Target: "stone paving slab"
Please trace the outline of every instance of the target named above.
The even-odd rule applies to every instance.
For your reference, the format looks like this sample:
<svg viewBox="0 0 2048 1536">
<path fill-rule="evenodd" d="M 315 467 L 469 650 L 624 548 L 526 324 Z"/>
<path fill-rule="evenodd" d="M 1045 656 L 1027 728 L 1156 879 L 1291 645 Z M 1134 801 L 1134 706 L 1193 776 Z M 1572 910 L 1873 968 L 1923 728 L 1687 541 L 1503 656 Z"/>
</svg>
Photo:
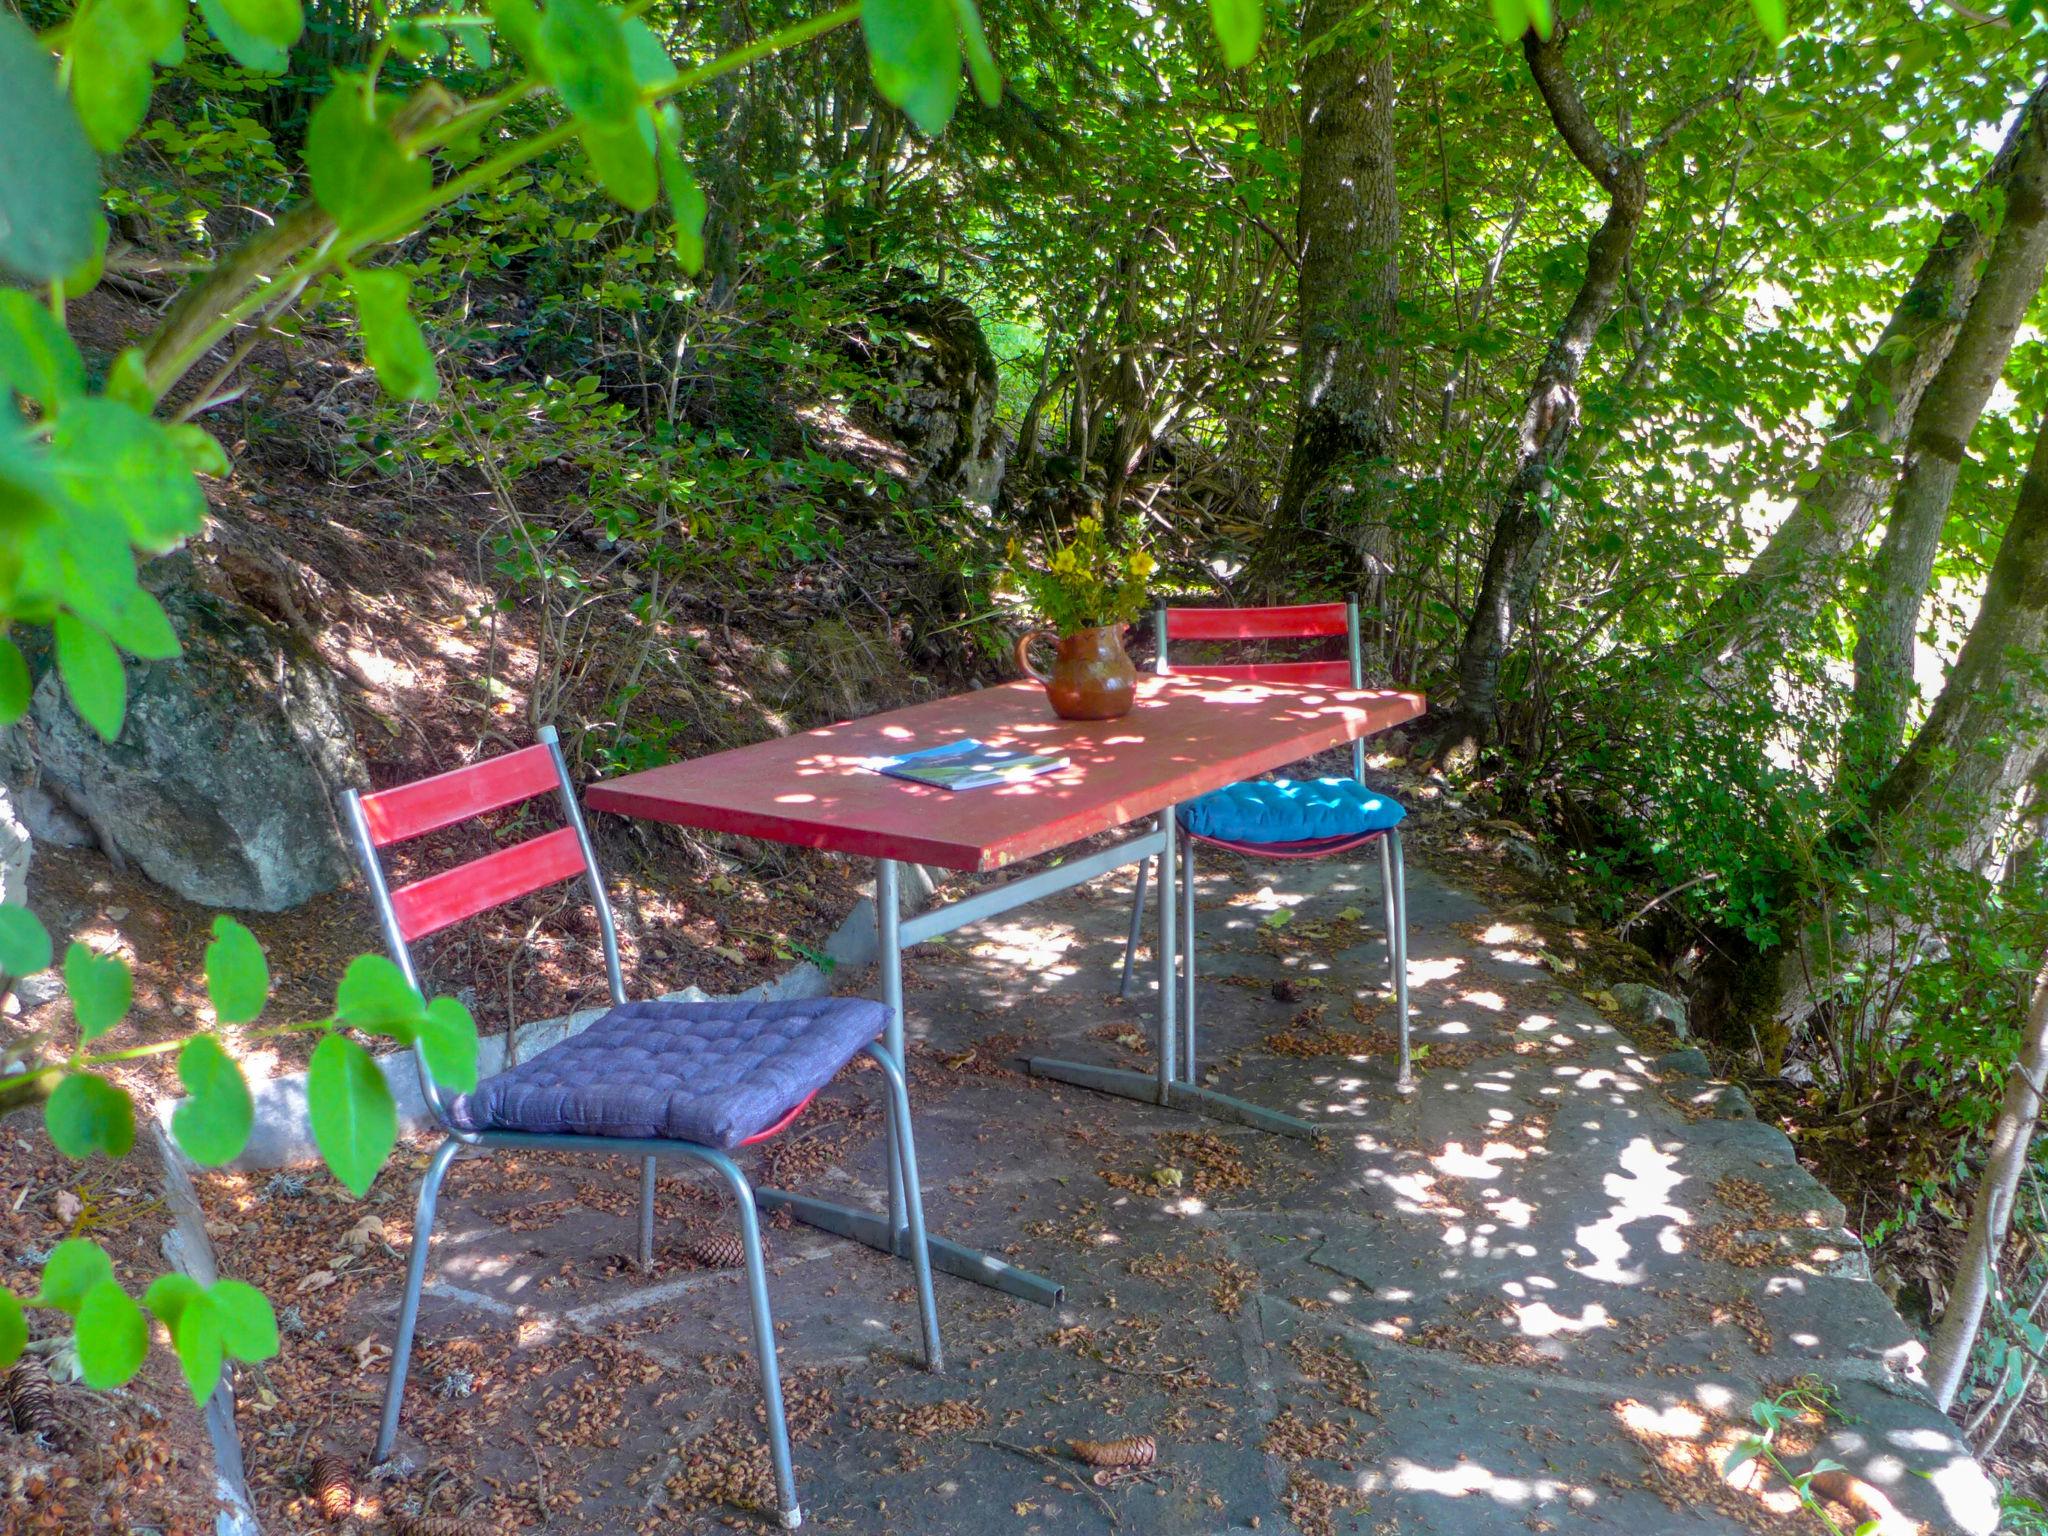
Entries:
<svg viewBox="0 0 2048 1536">
<path fill-rule="evenodd" d="M 1326 1124 L 1321 1143 L 1293 1141 L 1022 1076 L 1021 1055 L 1057 1054 L 1141 1069 L 1150 1063 L 1151 996 L 1115 996 L 1130 882 L 1114 878 L 915 952 L 909 974 L 914 1094 L 931 1229 L 1062 1279 L 1069 1294 L 1056 1312 L 939 1277 L 948 1373 L 919 1370 L 908 1268 L 797 1225 L 770 1223 L 771 1278 L 807 1526 L 836 1532 L 1261 1532 L 1824 1531 L 1778 1487 L 1735 1487 L 1718 1470 L 1755 1400 L 1806 1374 L 1835 1413 L 1813 1415 L 1787 1459 L 1833 1455 L 1932 1533 L 1990 1531 L 1996 1500 L 1944 1419 L 1917 1392 L 1915 1340 L 1871 1283 L 1841 1210 L 1738 1094 L 1697 1076 L 1703 1057 L 1642 1050 L 1550 972 L 1528 935 L 1411 865 L 1411 972 L 1422 1081 L 1412 1098 L 1394 1092 L 1378 895 L 1370 865 L 1269 868 L 1217 858 L 1206 865 L 1200 904 L 1202 1062 L 1229 1091 Z M 724 1218 L 715 1190 L 681 1175 L 661 1182 L 661 1260 L 651 1277 L 629 1266 L 634 1170 L 617 1160 L 560 1157 L 460 1164 L 450 1179 L 401 1449 L 418 1466 L 573 1484 L 581 1502 L 553 1510 L 550 1531 L 710 1530 L 761 1525 L 757 1401 L 739 1276 L 696 1268 L 683 1254 Z M 785 1142 L 755 1155 L 757 1176 L 832 1198 L 880 1204 L 880 1123 L 864 1073 L 849 1073 Z M 1058 1452 L 1068 1439 L 1156 1436 L 1157 1469 L 1101 1488 Z M 471 1407 L 435 1396 L 437 1371 L 476 1357 L 501 1365 L 496 1395 Z"/>
</svg>

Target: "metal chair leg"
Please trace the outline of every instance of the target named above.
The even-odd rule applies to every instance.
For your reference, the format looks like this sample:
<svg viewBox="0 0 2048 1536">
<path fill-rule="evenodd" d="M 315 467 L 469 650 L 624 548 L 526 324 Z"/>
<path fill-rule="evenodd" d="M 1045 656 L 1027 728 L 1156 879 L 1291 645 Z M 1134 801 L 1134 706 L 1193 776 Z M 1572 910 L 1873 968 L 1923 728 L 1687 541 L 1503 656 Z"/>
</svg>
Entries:
<svg viewBox="0 0 2048 1536">
<path fill-rule="evenodd" d="M 1180 858 L 1182 916 L 1182 950 L 1181 959 L 1183 998 L 1181 1024 L 1182 1028 L 1182 1074 L 1184 1082 L 1193 1083 L 1198 1080 L 1196 1059 L 1195 981 L 1197 948 L 1195 929 L 1195 886 L 1196 872 L 1194 839 L 1184 836 L 1181 842 Z"/>
<path fill-rule="evenodd" d="M 897 1130 L 896 1151 L 905 1188 L 909 1244 L 917 1290 L 926 1366 L 934 1375 L 944 1373 L 944 1360 L 934 1295 L 907 1087 L 902 1067 L 879 1041 L 868 1045 L 867 1052 L 880 1066 L 885 1074 L 889 1115 Z"/>
<path fill-rule="evenodd" d="M 1405 872 L 1401 840 L 1398 830 L 1391 830 L 1387 837 L 1391 852 L 1392 886 L 1396 920 L 1393 929 L 1392 938 L 1395 951 L 1395 987 L 1399 1034 L 1399 1060 L 1397 1086 L 1403 1092 L 1413 1090 L 1415 1083 L 1411 1069 L 1407 947 L 1407 915 L 1405 893 Z"/>
<path fill-rule="evenodd" d="M 791 1452 L 784 1411 L 775 1340 L 755 1198 L 749 1180 L 734 1162 L 722 1153 L 698 1153 L 725 1178 L 737 1204 L 747 1268 L 747 1279 L 757 1358 L 761 1374 L 767 1435 L 778 1496 L 780 1525 L 792 1531 L 803 1523 L 795 1488 Z"/>
<path fill-rule="evenodd" d="M 1141 932 L 1148 878 L 1152 861 L 1149 858 L 1139 861 L 1133 908 L 1123 963 L 1119 995 L 1128 998 L 1133 978 L 1135 954 Z"/>
<path fill-rule="evenodd" d="M 1398 988 L 1397 947 L 1395 933 L 1397 923 L 1392 856 L 1392 835 L 1381 836 L 1379 847 L 1382 904 L 1390 987 Z"/>
<path fill-rule="evenodd" d="M 384 1407 L 372 1464 L 387 1460 L 395 1443 L 404 1387 L 416 1325 L 439 1190 L 449 1164 L 463 1144 L 450 1136 L 433 1155 L 423 1176 L 418 1199 L 407 1272 Z"/>
<path fill-rule="evenodd" d="M 643 1273 L 651 1273 L 653 1266 L 653 1236 L 655 1212 L 656 1177 L 656 1159 L 650 1156 L 643 1159 L 641 1182 L 639 1220 L 639 1267 Z"/>
</svg>

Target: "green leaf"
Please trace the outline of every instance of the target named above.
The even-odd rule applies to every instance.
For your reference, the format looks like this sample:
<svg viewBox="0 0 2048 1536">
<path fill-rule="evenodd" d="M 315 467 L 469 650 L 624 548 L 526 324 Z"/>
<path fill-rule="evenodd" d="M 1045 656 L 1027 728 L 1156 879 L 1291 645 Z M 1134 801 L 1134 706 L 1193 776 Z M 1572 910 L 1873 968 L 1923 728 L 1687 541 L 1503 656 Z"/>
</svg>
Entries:
<svg viewBox="0 0 2048 1536">
<path fill-rule="evenodd" d="M 84 366 L 74 343 L 46 306 L 19 289 L 0 290 L 0 397 L 12 389 L 53 414 L 62 403 L 85 392 Z"/>
<path fill-rule="evenodd" d="M 57 86 L 55 61 L 11 8 L 0 8 L 0 275 L 35 282 L 58 280 L 92 255 L 94 223 L 100 218 L 98 162 L 74 111 Z"/>
<path fill-rule="evenodd" d="M 549 0 L 531 37 L 532 62 L 577 119 L 582 145 L 600 181 L 615 199 L 637 212 L 652 206 L 658 191 L 653 120 L 645 105 L 627 28 L 619 12 L 594 0 Z"/>
<path fill-rule="evenodd" d="M 396 104 L 379 99 L 374 115 L 358 78 L 337 74 L 335 87 L 313 112 L 308 124 L 305 155 L 316 199 L 345 233 L 359 230 L 426 196 L 433 184 L 430 165 L 400 148 L 389 123 Z"/>
<path fill-rule="evenodd" d="M 309 1116 L 317 1145 L 332 1172 L 359 1198 L 365 1195 L 397 1140 L 397 1118 L 389 1088 L 368 1051 L 340 1033 L 329 1033 L 318 1044 L 310 1061 L 307 1083 Z"/>
<path fill-rule="evenodd" d="M 64 300 L 78 298 L 92 291 L 99 283 L 104 274 L 105 260 L 110 234 L 108 223 L 103 213 L 94 220 L 92 228 L 92 249 L 85 259 L 66 271 L 57 284 Z"/>
<path fill-rule="evenodd" d="M 1243 67 L 1255 57 L 1265 22 L 1263 0 L 1209 0 L 1210 18 L 1226 64 L 1232 68 Z"/>
<path fill-rule="evenodd" d="M 149 1343 L 148 1324 L 143 1311 L 112 1278 L 99 1281 L 85 1295 L 76 1314 L 76 1339 L 81 1375 L 86 1384 L 96 1390 L 108 1390 L 122 1385 L 134 1376 L 146 1357 Z"/>
<path fill-rule="evenodd" d="M 125 1090 L 93 1073 L 79 1072 L 64 1077 L 45 1104 L 45 1125 L 52 1142 L 69 1157 L 80 1159 L 102 1152 L 117 1158 L 126 1155 L 134 1143 L 133 1107 Z"/>
<path fill-rule="evenodd" d="M 1554 27 L 1549 0 L 1491 0 L 1497 30 L 1505 42 L 1516 43 L 1532 28 L 1544 39 L 1549 38 Z"/>
<path fill-rule="evenodd" d="M 157 599 L 139 586 L 130 586 L 110 602 L 110 615 L 104 631 L 118 648 L 142 659 L 163 660 L 177 657 L 181 648 L 177 636 Z"/>
<path fill-rule="evenodd" d="M 1788 26 L 1785 0 L 1752 0 L 1752 7 L 1760 28 L 1773 44 L 1781 44 L 1787 36 Z"/>
<path fill-rule="evenodd" d="M 223 0 L 225 9 L 245 32 L 280 47 L 289 48 L 298 41 L 303 31 L 303 15 L 299 0 Z"/>
<path fill-rule="evenodd" d="M 270 978 L 262 946 L 245 926 L 225 914 L 216 916 L 212 929 L 213 936 L 204 953 L 204 969 L 207 988 L 218 1021 L 222 1024 L 244 1024 L 260 1016 L 268 997 Z"/>
<path fill-rule="evenodd" d="M 231 4 L 226 0 L 198 0 L 200 13 L 211 33 L 236 62 L 247 69 L 260 74 L 282 74 L 290 63 L 288 46 L 267 39 L 243 24 L 236 13 L 241 7 L 241 3 Z"/>
<path fill-rule="evenodd" d="M 58 1310 L 75 1316 L 85 1294 L 96 1284 L 113 1276 L 112 1261 L 98 1244 L 88 1240 L 74 1238 L 58 1243 L 44 1262 L 39 1290 L 31 1305 Z"/>
<path fill-rule="evenodd" d="M 109 397 L 80 399 L 59 413 L 51 444 L 60 481 L 74 499 L 92 512 L 121 518 L 134 544 L 151 553 L 165 552 L 201 529 L 206 507 L 204 495 L 192 474 L 189 440 L 134 406 Z"/>
<path fill-rule="evenodd" d="M 184 14 L 183 0 L 87 0 L 74 15 L 67 37 L 65 54 L 75 106 L 93 146 L 108 154 L 118 151 L 144 120 L 153 88 L 155 64 L 173 62 L 180 56 Z"/>
<path fill-rule="evenodd" d="M 11 638 L 0 637 L 0 727 L 14 724 L 26 715 L 31 704 L 33 684 L 26 661 Z M 0 959 L 0 969 L 5 967 L 4 959 Z"/>
<path fill-rule="evenodd" d="M 365 342 L 366 356 L 386 392 L 396 398 L 429 401 L 438 396 L 439 384 L 432 353 L 408 304 L 410 280 L 403 272 L 387 269 L 352 271 L 349 277 Z"/>
<path fill-rule="evenodd" d="M 66 988 L 72 1001 L 82 1041 L 87 1043 L 117 1026 L 125 1016 L 132 1002 L 133 981 L 128 965 L 119 956 L 98 954 L 75 940 L 67 949 L 64 966 Z"/>
<path fill-rule="evenodd" d="M 975 0 L 953 0 L 956 16 L 963 41 L 970 74 L 978 94 L 985 105 L 992 107 L 1000 103 L 1002 88 L 1002 76 L 991 51 L 977 5 Z"/>
<path fill-rule="evenodd" d="M 148 1287 L 143 1300 L 144 1308 L 168 1326 L 174 1325 L 185 1307 L 192 1301 L 205 1295 L 205 1288 L 189 1275 L 173 1271 L 161 1275 Z"/>
<path fill-rule="evenodd" d="M 469 1011 L 457 998 L 439 995 L 428 1004 L 424 1018 L 416 1030 L 415 1040 L 436 1083 L 459 1092 L 471 1092 L 477 1084 L 477 1031 Z"/>
<path fill-rule="evenodd" d="M 220 443 L 207 430 L 190 423 L 176 423 L 168 427 L 168 435 L 188 468 L 195 473 L 224 478 L 230 471 L 229 459 Z"/>
<path fill-rule="evenodd" d="M 202 1294 L 192 1298 L 183 1308 L 171 1329 L 173 1344 L 195 1403 L 202 1405 L 218 1384 L 224 1364 L 225 1352 L 222 1323 L 218 1310 L 209 1296 Z"/>
<path fill-rule="evenodd" d="M 704 227 L 708 213 L 708 201 L 694 174 L 677 149 L 673 125 L 665 121 L 660 128 L 660 169 L 663 184 L 672 214 L 674 246 L 678 262 L 686 273 L 693 276 L 701 272 L 705 257 Z"/>
<path fill-rule="evenodd" d="M 862 11 L 862 27 L 876 88 L 885 99 L 903 109 L 924 133 L 937 135 L 949 122 L 960 93 L 960 49 L 952 0 L 867 0 Z"/>
<path fill-rule="evenodd" d="M 279 1352 L 280 1342 L 272 1307 L 266 1297 L 255 1287 L 236 1279 L 221 1279 L 214 1283 L 209 1293 L 222 1321 L 224 1343 L 228 1353 L 239 1361 L 258 1362 L 274 1357 Z"/>
<path fill-rule="evenodd" d="M 58 613 L 53 623 L 57 669 L 75 709 L 106 741 L 117 739 L 125 712 L 127 689 L 125 670 L 114 645 L 101 633 L 70 613 Z"/>
<path fill-rule="evenodd" d="M 189 1096 L 173 1110 L 171 1129 L 179 1145 L 194 1162 L 203 1167 L 219 1167 L 233 1160 L 246 1146 L 253 1124 L 253 1099 L 239 1067 L 213 1035 L 200 1034 L 189 1039 L 179 1053 L 178 1075 Z"/>
<path fill-rule="evenodd" d="M 336 1012 L 342 1024 L 375 1033 L 398 1034 L 407 1041 L 426 1015 L 425 1002 L 395 963 L 382 956 L 367 954 L 357 956 L 347 968 L 336 994 Z"/>
<path fill-rule="evenodd" d="M 26 1344 L 28 1335 L 24 1311 L 20 1301 L 11 1291 L 0 1287 L 0 1370 L 11 1366 L 20 1356 Z"/>
<path fill-rule="evenodd" d="M 109 399 L 129 407 L 136 413 L 147 418 L 153 408 L 154 397 L 148 374 L 145 356 L 140 347 L 132 346 L 119 350 L 109 367 L 103 393 Z"/>
<path fill-rule="evenodd" d="M 0 970 L 17 977 L 31 975 L 47 968 L 52 961 L 52 944 L 46 929 L 34 913 L 22 906 L 0 905 Z"/>
</svg>

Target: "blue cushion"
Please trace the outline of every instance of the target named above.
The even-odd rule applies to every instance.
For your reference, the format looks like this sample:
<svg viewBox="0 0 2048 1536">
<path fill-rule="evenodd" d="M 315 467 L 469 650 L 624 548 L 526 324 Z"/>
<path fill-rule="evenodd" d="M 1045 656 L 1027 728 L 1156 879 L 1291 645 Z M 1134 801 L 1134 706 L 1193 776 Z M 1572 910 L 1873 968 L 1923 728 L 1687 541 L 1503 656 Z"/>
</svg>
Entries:
<svg viewBox="0 0 2048 1536">
<path fill-rule="evenodd" d="M 1254 780 L 1233 784 L 1181 806 L 1179 824 L 1194 835 L 1227 842 L 1247 844 L 1284 843 L 1362 836 L 1394 827 L 1406 816 L 1400 803 L 1349 778 L 1324 778 L 1309 780 Z"/>
<path fill-rule="evenodd" d="M 728 1150 L 774 1124 L 832 1078 L 857 1053 L 883 1033 L 887 1015 L 881 1004 L 867 999 L 827 997 L 779 1002 L 635 1002 L 610 1010 L 584 1031 L 487 1080 L 449 1106 L 452 1120 L 465 1131 L 502 1130 L 601 1137 L 675 1139 Z"/>
</svg>

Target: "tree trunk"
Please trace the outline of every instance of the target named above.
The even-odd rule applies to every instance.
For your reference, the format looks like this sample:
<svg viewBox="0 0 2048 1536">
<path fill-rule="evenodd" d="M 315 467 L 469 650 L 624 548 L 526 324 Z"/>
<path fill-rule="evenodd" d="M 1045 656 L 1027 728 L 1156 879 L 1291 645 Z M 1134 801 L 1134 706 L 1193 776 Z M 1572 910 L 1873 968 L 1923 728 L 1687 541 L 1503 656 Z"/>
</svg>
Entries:
<svg viewBox="0 0 2048 1536">
<path fill-rule="evenodd" d="M 2048 414 L 2044 414 L 2013 514 L 1994 561 L 1975 621 L 1933 710 L 1872 798 L 1870 824 L 1892 845 L 1937 850 L 1953 867 L 1984 870 L 2010 830 L 2048 739 L 2048 549 Z"/>
<path fill-rule="evenodd" d="M 2023 811 L 2036 802 L 2048 742 L 2048 501 L 2048 415 L 2044 415 L 2013 515 L 1998 551 L 1974 623 L 1930 715 L 1872 797 L 1864 818 L 1833 839 L 1859 870 L 1898 869 L 1987 873 L 2014 842 Z M 1879 964 L 1893 971 L 1912 963 L 1928 937 L 1924 916 L 1868 911 L 1857 914 L 1858 928 L 1819 974 L 1794 943 L 1777 951 L 1771 1018 L 1778 1029 L 1796 1029 L 1860 962 Z"/>
<path fill-rule="evenodd" d="M 1252 588 L 1278 592 L 1298 582 L 1297 564 L 1305 548 L 1334 543 L 1354 551 L 1367 576 L 1386 558 L 1383 512 L 1393 452 L 1399 378 L 1398 318 L 1400 213 L 1394 126 L 1395 81 L 1384 30 L 1360 38 L 1349 0 L 1308 0 L 1302 28 L 1308 51 L 1301 68 L 1303 145 L 1297 234 L 1299 248 L 1295 426 L 1281 494 L 1247 579 Z"/>
<path fill-rule="evenodd" d="M 1440 732 L 1440 749 L 1455 757 L 1468 757 L 1491 732 L 1497 706 L 1501 665 L 1513 635 L 1526 612 L 1551 539 L 1549 496 L 1552 472 L 1579 419 L 1577 382 L 1595 338 L 1619 302 L 1624 267 L 1648 200 L 1644 156 L 1619 150 L 1594 122 L 1564 62 L 1567 29 L 1560 24 L 1547 42 L 1531 29 L 1523 41 L 1531 73 L 1563 141 L 1581 165 L 1609 193 L 1607 215 L 1590 243 L 1583 281 L 1530 384 L 1518 426 L 1516 463 L 1493 527 L 1481 585 L 1459 655 L 1457 703 Z"/>
<path fill-rule="evenodd" d="M 1675 648 L 1686 672 L 1705 682 L 1734 674 L 1750 657 L 1767 657 L 1786 643 L 1788 628 L 1811 619 L 1834 593 L 1836 563 L 1866 539 L 1894 463 L 1889 450 L 1910 429 L 1924 392 L 1949 353 L 1959 326 L 1974 297 L 1989 239 L 1977 211 L 1998 205 L 2000 191 L 2019 169 L 2022 150 L 2038 155 L 2040 125 L 2048 113 L 2048 85 L 2032 96 L 1964 209 L 1948 216 L 1886 327 L 1863 358 L 1816 469 L 1816 479 L 1744 572 L 1729 582 Z"/>
<path fill-rule="evenodd" d="M 1913 657 L 1919 617 L 1968 441 L 2005 366 L 2014 337 L 2048 271 L 2048 119 L 2028 114 L 2020 122 L 2026 141 L 2006 188 L 2004 217 L 1982 271 L 1978 287 L 1949 352 L 1916 413 L 1909 436 L 1906 467 L 1888 515 L 1886 533 L 1873 567 L 1859 615 L 1852 714 L 1845 736 L 1845 769 L 1849 785 L 1870 782 L 1889 767 L 1903 737 L 1913 686 Z"/>
<path fill-rule="evenodd" d="M 1993 1271 L 2004 1245 L 2014 1201 L 2039 1120 L 2044 1082 L 2048 1077 L 2048 963 L 2038 975 L 2019 1056 L 2011 1068 L 1951 1295 L 1930 1347 L 1927 1376 L 1936 1405 L 1945 1412 L 1951 1406 L 1966 1370 L 1992 1288 Z"/>
</svg>

